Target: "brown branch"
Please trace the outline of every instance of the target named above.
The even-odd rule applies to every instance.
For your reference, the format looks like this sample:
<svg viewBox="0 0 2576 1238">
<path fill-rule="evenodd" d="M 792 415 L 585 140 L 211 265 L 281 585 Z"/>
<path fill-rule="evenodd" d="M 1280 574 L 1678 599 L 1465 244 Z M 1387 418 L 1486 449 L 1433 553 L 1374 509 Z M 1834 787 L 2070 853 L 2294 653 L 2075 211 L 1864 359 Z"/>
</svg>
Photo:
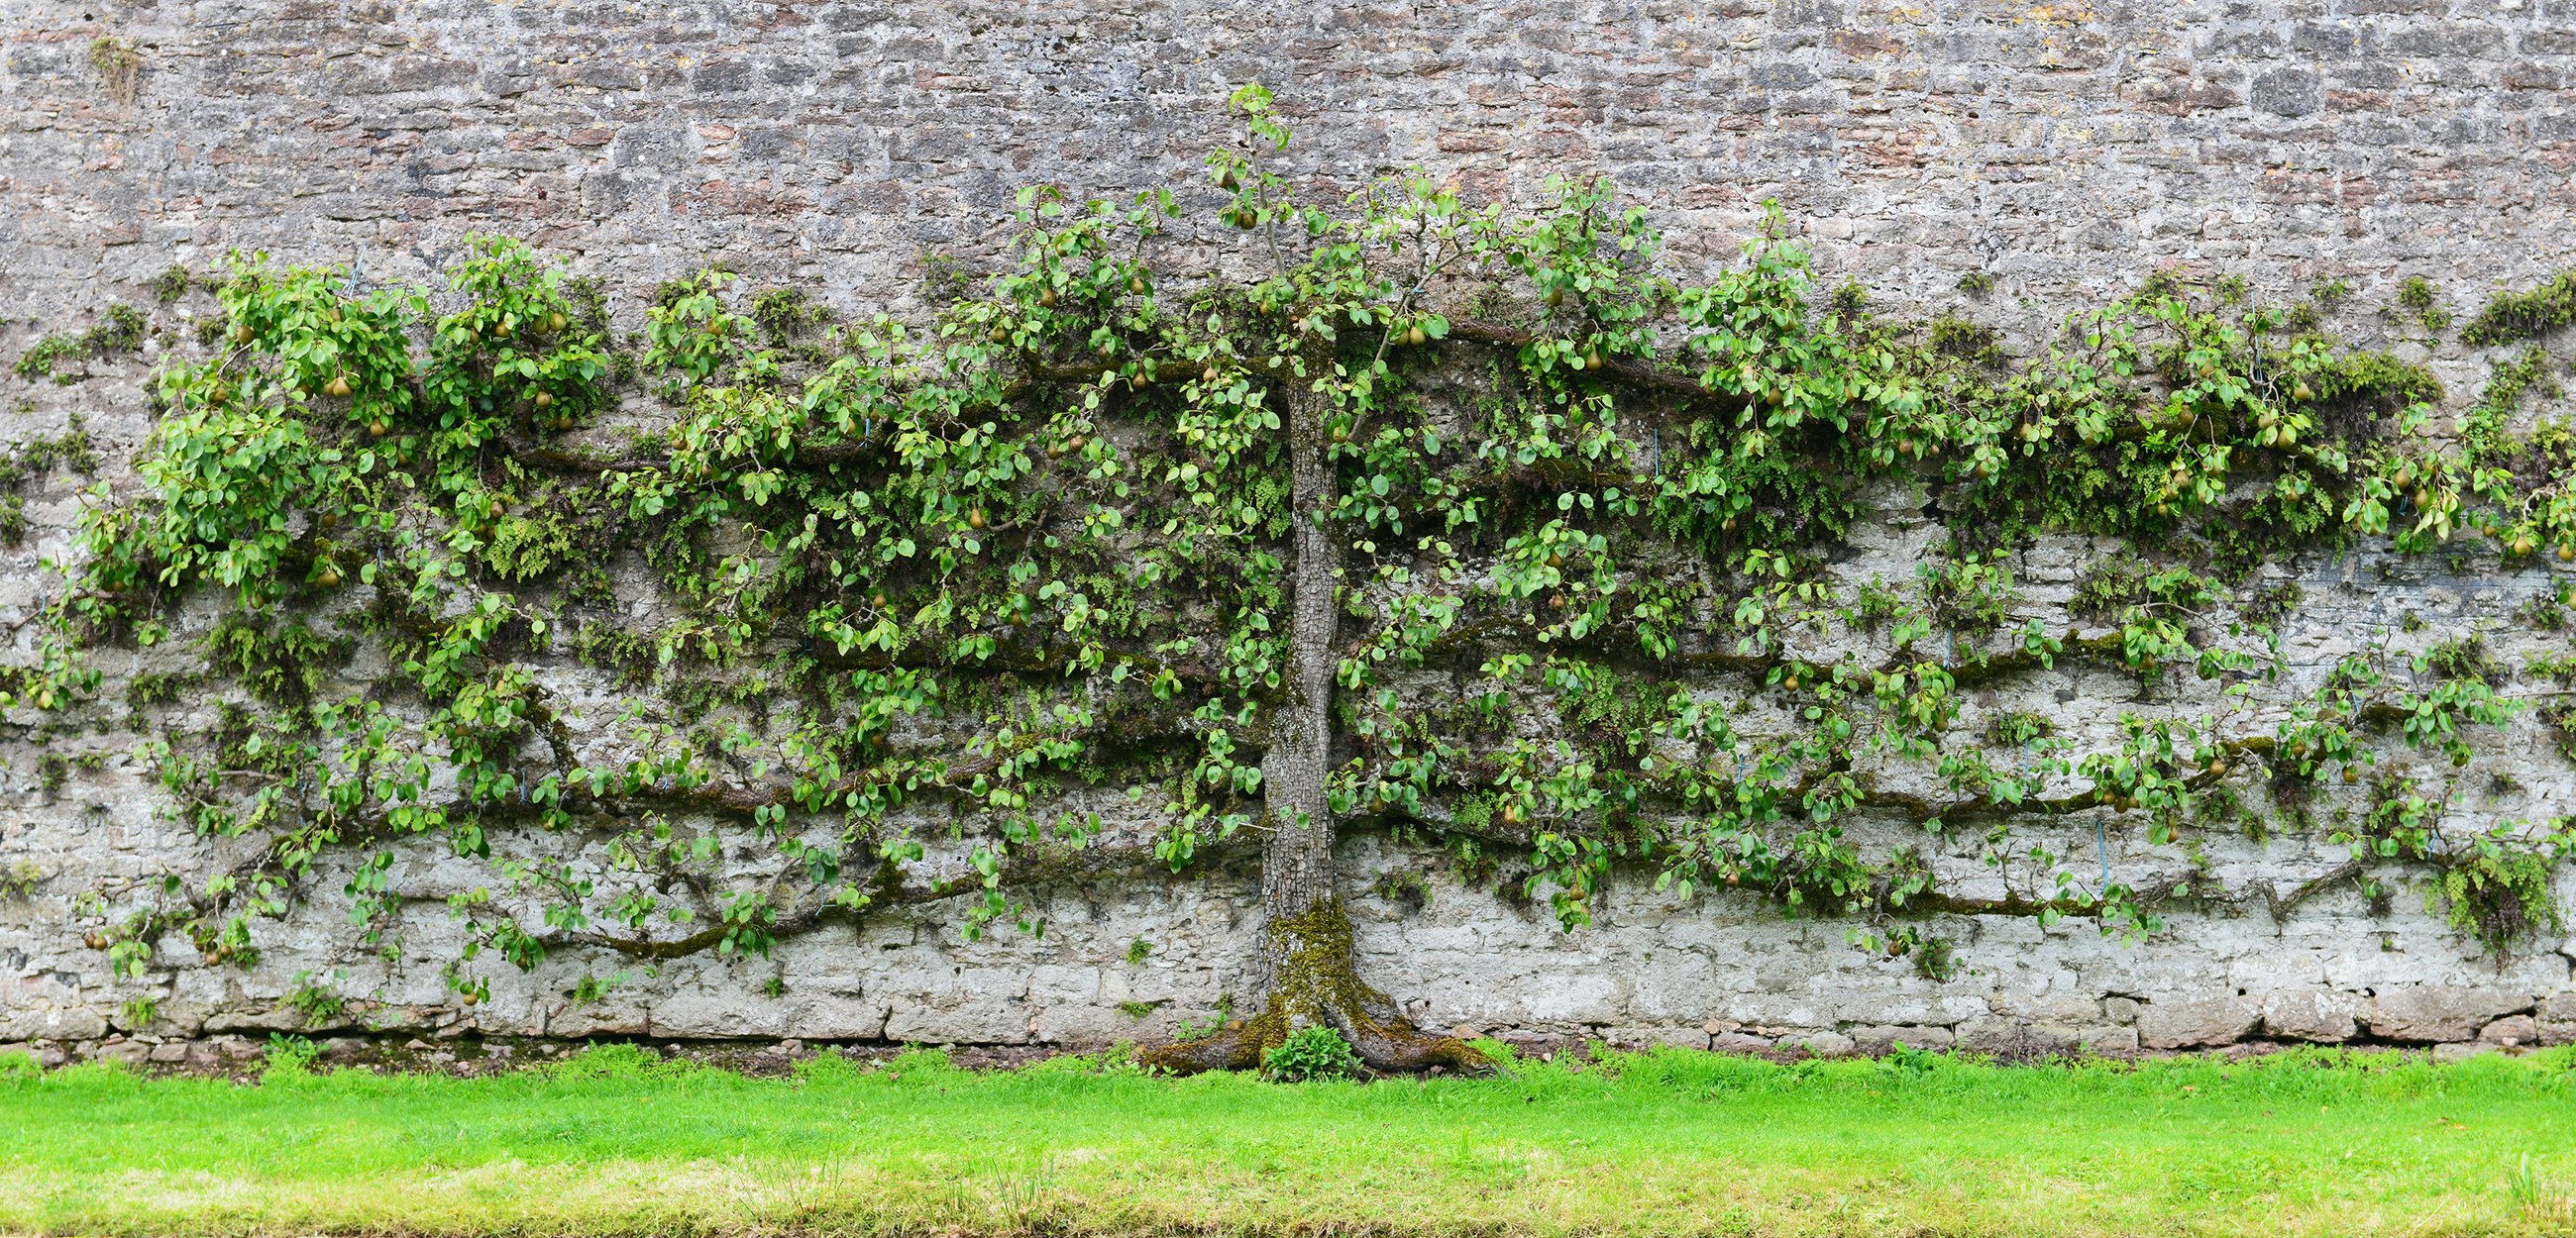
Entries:
<svg viewBox="0 0 2576 1238">
<path fill-rule="evenodd" d="M 668 468 L 672 462 L 668 455 L 625 455 L 605 459 L 505 433 L 487 442 L 500 445 L 514 460 L 549 471 L 580 475 Z M 1016 400 L 1039 384 L 1095 383 L 1115 373 L 1114 368 L 1103 364 L 1056 364 L 1025 357 L 1020 361 L 1020 372 L 997 393 L 995 403 L 1006 404 Z M 827 467 L 860 459 L 881 446 L 869 437 L 808 444 L 793 440 L 785 450 L 796 466 Z"/>
<path fill-rule="evenodd" d="M 1630 386 L 1691 401 L 1728 398 L 1702 385 L 1697 379 L 1658 366 L 1650 361 L 1612 355 L 1603 357 L 1603 371 Z M 1538 342 L 1542 338 L 1528 331 L 1473 319 L 1453 319 L 1450 324 L 1449 337 L 1517 350 Z M 1739 408 L 1751 403 L 1735 396 Z"/>
<path fill-rule="evenodd" d="M 624 455 L 602 458 L 513 435 L 491 439 L 523 464 L 550 471 L 584 475 L 669 467 L 668 455 Z M 1755 401 L 1713 391 L 1691 376 L 1659 366 L 1647 359 L 1607 355 L 1598 370 L 1585 370 L 1637 389 L 1692 402 L 1721 401 L 1743 409 Z M 996 395 L 996 403 L 1011 403 L 1039 385 L 1096 384 L 1115 374 L 1115 367 L 1099 363 L 1059 364 L 1024 355 L 1017 360 L 1018 372 Z M 1541 339 L 1528 331 L 1473 319 L 1451 320 L 1449 338 L 1517 350 Z M 791 446 L 793 463 L 801 466 L 826 467 L 860 458 L 874 446 L 864 439 Z"/>
<path fill-rule="evenodd" d="M 985 888 L 981 874 L 971 874 L 912 886 L 905 883 L 900 865 L 886 859 L 874 875 L 867 905 L 857 909 L 821 900 L 761 927 L 766 935 L 782 939 L 803 935 L 840 920 L 856 920 L 871 908 L 886 906 L 920 906 L 978 892 Z M 1002 871 L 1007 882 L 1016 886 L 1037 886 L 1139 872 L 1159 862 L 1149 845 L 1121 847 L 1059 846 L 1025 851 L 1013 857 Z M 549 945 L 596 945 L 638 958 L 672 959 L 700 952 L 718 945 L 734 927 L 718 923 L 676 939 L 628 938 L 604 932 L 555 932 L 539 937 Z M 1247 839 L 1240 838 L 1210 842 L 1198 849 L 1201 860 L 1252 850 Z"/>
</svg>

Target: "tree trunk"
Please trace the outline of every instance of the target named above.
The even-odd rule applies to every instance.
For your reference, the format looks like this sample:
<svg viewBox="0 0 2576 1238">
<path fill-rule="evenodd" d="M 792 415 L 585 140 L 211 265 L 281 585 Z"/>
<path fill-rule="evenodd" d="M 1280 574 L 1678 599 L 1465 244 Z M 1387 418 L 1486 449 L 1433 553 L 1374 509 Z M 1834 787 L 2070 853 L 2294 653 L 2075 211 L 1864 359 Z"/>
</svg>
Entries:
<svg viewBox="0 0 2576 1238">
<path fill-rule="evenodd" d="M 1296 920 L 1335 899 L 1334 834 L 1327 791 L 1332 725 L 1330 713 L 1337 663 L 1339 547 L 1327 515 L 1334 498 L 1324 422 L 1330 407 L 1325 399 L 1300 382 L 1287 397 L 1293 510 L 1287 697 L 1273 712 L 1262 773 L 1270 832 L 1263 851 L 1264 910 L 1273 926 Z M 1310 351 L 1308 369 L 1331 364 L 1328 348 Z"/>
<path fill-rule="evenodd" d="M 1152 1063 L 1181 1071 L 1253 1068 L 1293 1031 L 1316 1023 L 1341 1030 L 1364 1063 L 1381 1071 L 1481 1068 L 1486 1059 L 1464 1041 L 1420 1033 L 1385 995 L 1362 983 L 1355 972 L 1351 924 L 1338 896 L 1334 858 L 1335 829 L 1329 803 L 1333 696 L 1337 666 L 1339 542 L 1328 517 L 1336 496 L 1326 453 L 1332 401 L 1312 388 L 1334 363 L 1329 342 L 1308 349 L 1305 379 L 1290 379 L 1285 400 L 1293 494 L 1286 698 L 1273 707 L 1262 770 L 1268 834 L 1263 848 L 1263 945 L 1253 980 L 1258 1012 L 1204 1040 L 1172 1044 L 1147 1055 Z"/>
</svg>

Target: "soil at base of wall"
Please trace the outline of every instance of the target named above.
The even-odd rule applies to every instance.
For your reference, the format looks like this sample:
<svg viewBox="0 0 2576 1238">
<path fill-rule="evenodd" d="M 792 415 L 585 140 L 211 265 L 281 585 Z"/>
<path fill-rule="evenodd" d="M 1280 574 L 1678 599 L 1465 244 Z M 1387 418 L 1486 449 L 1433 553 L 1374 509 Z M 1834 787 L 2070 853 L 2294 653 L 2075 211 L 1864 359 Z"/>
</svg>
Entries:
<svg viewBox="0 0 2576 1238">
<path fill-rule="evenodd" d="M 309 1036 L 318 1067 L 473 1079 L 542 1067 L 568 1059 L 595 1045 L 632 1044 L 663 1060 L 720 1069 L 750 1077 L 782 1077 L 792 1074 L 800 1062 L 831 1053 L 853 1063 L 884 1064 L 909 1051 L 943 1049 L 956 1068 L 980 1071 L 1010 1070 L 1086 1050 L 1057 1045 L 995 1044 L 929 1045 L 874 1041 L 648 1039 L 623 1037 L 577 1039 L 470 1035 L 428 1038 L 407 1034 Z M 226 1078 L 245 1083 L 256 1081 L 271 1047 L 269 1039 L 230 1034 L 199 1038 L 132 1037 L 80 1042 L 37 1041 L 0 1046 L 0 1055 L 24 1051 L 48 1069 L 90 1061 L 116 1061 L 146 1076 Z M 2105 1055 L 2044 1050 L 1983 1055 L 2008 1064 L 2042 1066 L 2115 1056 L 2121 1060 L 2181 1057 L 2255 1058 L 2312 1046 L 2303 1042 L 2254 1040 L 2219 1047 Z M 1527 1059 L 1590 1062 L 1600 1041 L 1577 1036 L 1507 1035 L 1496 1037 Z M 2533 1046 L 2469 1042 L 2433 1044 L 2351 1041 L 2335 1047 L 2363 1051 L 2405 1050 L 2452 1062 L 2481 1052 L 2528 1054 Z M 1786 1064 L 1820 1056 L 1789 1038 L 1765 1050 L 1743 1054 Z M 1872 1056 L 1858 1051 L 1830 1056 Z"/>
</svg>

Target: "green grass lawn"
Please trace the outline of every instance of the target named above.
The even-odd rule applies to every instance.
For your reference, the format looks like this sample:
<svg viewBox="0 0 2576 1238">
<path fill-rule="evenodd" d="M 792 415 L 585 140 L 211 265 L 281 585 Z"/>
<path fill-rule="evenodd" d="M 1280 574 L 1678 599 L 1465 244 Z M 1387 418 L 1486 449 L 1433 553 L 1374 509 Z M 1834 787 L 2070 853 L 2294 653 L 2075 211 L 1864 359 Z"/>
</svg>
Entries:
<svg viewBox="0 0 2576 1238">
<path fill-rule="evenodd" d="M 1170 1080 L 1068 1058 L 1013 1072 L 968 1073 L 927 1052 L 866 1068 L 828 1057 L 777 1080 L 667 1064 L 620 1046 L 547 1068 L 477 1079 L 275 1069 L 259 1087 L 194 1077 L 152 1080 L 101 1067 L 0 1075 L 0 1233 L 658 1235 L 763 1233 L 1994 1234 L 2576 1234 L 2576 1049 L 2438 1067 L 2394 1055 L 2292 1054 L 2242 1066 L 2200 1061 L 2001 1068 L 1941 1057 L 1781 1065 L 1676 1050 L 1575 1065 L 1517 1061 L 1504 1078 L 1285 1085 L 1229 1075 Z"/>
</svg>

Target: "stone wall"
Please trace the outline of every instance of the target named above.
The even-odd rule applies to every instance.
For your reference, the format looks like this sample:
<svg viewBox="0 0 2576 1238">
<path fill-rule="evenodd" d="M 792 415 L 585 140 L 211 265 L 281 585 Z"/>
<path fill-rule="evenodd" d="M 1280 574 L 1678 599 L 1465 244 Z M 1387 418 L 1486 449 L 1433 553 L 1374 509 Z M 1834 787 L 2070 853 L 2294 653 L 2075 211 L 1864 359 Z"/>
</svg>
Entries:
<svg viewBox="0 0 2576 1238">
<path fill-rule="evenodd" d="M 1113 196 L 1192 179 L 1232 82 L 1267 79 L 1300 131 L 1291 159 L 1319 195 L 1416 163 L 1483 196 L 1534 202 L 1550 174 L 1606 172 L 1655 212 L 1687 273 L 1725 262 L 1776 197 L 1832 282 L 1852 277 L 1900 312 L 1961 308 L 2022 338 L 2169 265 L 2287 296 L 2331 277 L 2355 286 L 2343 327 L 2430 361 L 2460 399 L 2475 391 L 2488 358 L 2407 335 L 2380 307 L 2417 274 L 2458 311 L 2576 261 L 2576 1 L 2392 0 L 2176 5 L 1819 2 L 1326 7 L 1174 4 L 77 3 L 15 0 L 0 23 L 0 359 L 117 301 L 151 306 L 148 280 L 174 262 L 208 270 L 228 248 L 359 264 L 371 280 L 426 282 L 476 229 L 521 234 L 606 282 L 627 314 L 656 282 L 716 259 L 760 282 L 797 282 L 844 310 L 916 307 L 923 255 L 989 256 L 1011 191 L 1032 180 Z M 1592 928 L 1562 934 L 1544 909 L 1436 874 L 1420 897 L 1374 893 L 1374 873 L 1422 865 L 1399 841 L 1362 831 L 1345 855 L 1366 973 L 1438 1027 L 1833 1051 L 1888 1042 L 2132 1051 L 2269 1039 L 2461 1043 L 2576 1038 L 2575 942 L 2544 941 L 2498 964 L 2446 928 L 2411 887 L 2378 906 L 2350 887 L 2270 910 L 2343 856 L 2320 837 L 2210 837 L 2158 847 L 2105 830 L 2100 872 L 2131 884 L 2203 865 L 2209 897 L 2141 945 L 2102 939 L 2089 922 L 1957 917 L 1961 971 L 1947 982 L 1848 945 L 1843 922 L 1783 920 L 1776 906 L 1721 891 L 1686 903 L 1623 881 Z M 302 1025 L 283 998 L 317 976 L 372 1003 L 359 1019 L 403 1031 L 1081 1043 L 1164 1034 L 1213 1010 L 1249 944 L 1255 875 L 1241 863 L 1214 875 L 1111 874 L 1043 893 L 1049 931 L 963 943 L 939 906 L 793 940 L 771 959 L 686 959 L 653 969 L 568 953 L 463 1011 L 428 968 L 388 964 L 348 940 L 326 902 L 277 925 L 256 972 L 204 967 L 174 942 L 153 976 L 168 1035 Z M 0 874 L 23 862 L 44 879 L 0 906 L 0 1041 L 112 1042 L 128 990 L 66 928 L 79 891 L 161 872 L 206 872 L 221 850 L 169 820 L 127 733 L 80 737 L 99 762 L 48 788 L 23 706 L 0 729 Z M 2365 557 L 2295 565 L 2312 602 L 2286 644 L 2308 686 L 2344 651 L 2389 638 L 2410 649 L 2482 629 L 2506 663 L 2566 641 L 2512 619 L 2551 570 Z M 65 387 L 0 376 L 0 441 L 53 432 L 81 414 L 120 484 L 147 430 L 138 363 Z M 2505 740 L 2516 782 L 2456 800 L 2448 829 L 2576 813 L 2570 768 L 2528 718 Z M 0 553 L 0 624 L 16 624 L 54 589 L 41 559 L 69 555 L 79 483 L 57 474 L 30 491 L 28 540 Z M 2045 707 L 2075 736 L 2107 736 L 2135 681 L 2069 667 L 1977 708 Z M 1907 579 L 1923 534 L 1897 495 L 1844 573 Z M 2044 544 L 2015 564 L 2038 611 L 2058 622 L 2081 546 Z M 1997 881 L 1966 839 L 1935 860 L 1959 889 Z M 92 59 L 95 38 L 125 39 L 140 57 L 129 89 Z M 576 1006 L 564 996 L 582 974 L 634 971 L 608 1002 Z M 2094 859 L 2089 820 L 2049 839 L 2063 855 Z M 445 913 L 427 903 L 407 928 L 434 951 Z M 419 856 L 408 884 L 436 893 L 436 860 Z M 1971 271 L 1997 280 L 1983 297 L 1957 290 Z M 13 659 L 33 647 L 25 625 L 6 629 Z M 1863 822 L 1882 842 L 1913 826 Z"/>
</svg>

